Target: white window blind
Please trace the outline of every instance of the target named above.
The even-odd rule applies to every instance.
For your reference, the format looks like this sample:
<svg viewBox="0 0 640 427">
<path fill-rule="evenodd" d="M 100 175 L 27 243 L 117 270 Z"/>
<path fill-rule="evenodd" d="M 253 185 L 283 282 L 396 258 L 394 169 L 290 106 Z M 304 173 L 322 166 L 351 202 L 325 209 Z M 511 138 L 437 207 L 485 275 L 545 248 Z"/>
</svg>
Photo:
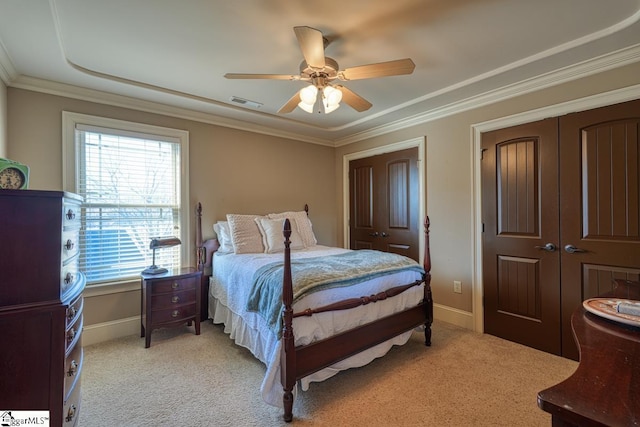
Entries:
<svg viewBox="0 0 640 427">
<path fill-rule="evenodd" d="M 75 191 L 84 198 L 80 242 L 80 269 L 85 272 L 89 284 L 117 281 L 138 277 L 141 271 L 152 263 L 152 252 L 149 248 L 150 240 L 155 237 L 181 236 L 181 145 L 179 139 L 124 130 L 106 128 L 75 123 L 75 148 L 76 158 Z M 156 250 L 155 264 L 167 268 L 176 268 L 182 265 L 180 246 Z"/>
</svg>

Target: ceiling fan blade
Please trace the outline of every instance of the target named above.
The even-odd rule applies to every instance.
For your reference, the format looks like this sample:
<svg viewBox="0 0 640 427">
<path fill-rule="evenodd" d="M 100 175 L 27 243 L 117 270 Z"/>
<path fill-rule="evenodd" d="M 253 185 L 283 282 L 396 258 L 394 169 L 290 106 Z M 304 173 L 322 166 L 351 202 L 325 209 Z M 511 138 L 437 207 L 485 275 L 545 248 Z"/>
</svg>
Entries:
<svg viewBox="0 0 640 427">
<path fill-rule="evenodd" d="M 318 30 L 307 26 L 295 26 L 294 30 L 306 62 L 310 67 L 321 69 L 325 67 L 324 42 L 322 33 Z"/>
<path fill-rule="evenodd" d="M 300 101 L 299 91 L 291 97 L 278 111 L 278 113 L 283 114 L 289 113 L 293 111 L 298 105 Z"/>
<path fill-rule="evenodd" d="M 342 93 L 342 101 L 354 109 L 359 112 L 365 111 L 372 107 L 371 103 L 344 86 L 340 85 L 335 85 Z"/>
<path fill-rule="evenodd" d="M 300 80 L 300 75 L 293 75 L 271 74 L 250 74 L 232 73 L 228 73 L 223 76 L 228 79 L 264 79 L 287 80 Z"/>
<path fill-rule="evenodd" d="M 345 69 L 339 73 L 339 77 L 344 80 L 354 80 L 399 75 L 410 74 L 415 70 L 415 65 L 410 58 L 403 59 L 354 67 Z"/>
</svg>

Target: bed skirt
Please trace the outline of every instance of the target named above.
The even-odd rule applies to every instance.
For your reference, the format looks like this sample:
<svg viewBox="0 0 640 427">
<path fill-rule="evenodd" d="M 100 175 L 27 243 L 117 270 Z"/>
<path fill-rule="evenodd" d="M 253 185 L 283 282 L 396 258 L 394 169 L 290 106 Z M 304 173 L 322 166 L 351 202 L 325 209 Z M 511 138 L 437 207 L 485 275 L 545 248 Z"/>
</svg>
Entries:
<svg viewBox="0 0 640 427">
<path fill-rule="evenodd" d="M 224 330 L 236 344 L 246 348 L 258 359 L 266 365 L 266 373 L 261 386 L 261 396 L 266 403 L 276 407 L 283 408 L 282 392 L 282 386 L 280 382 L 280 358 L 282 341 L 278 340 L 275 334 L 271 333 L 266 334 L 249 325 L 238 315 L 234 313 L 217 299 L 209 295 L 208 313 L 214 324 L 224 324 Z M 310 383 L 315 382 L 320 382 L 333 376 L 339 372 L 350 368 L 361 367 L 386 354 L 395 345 L 403 345 L 407 343 L 413 331 L 408 331 L 402 334 L 355 355 L 341 361 L 329 367 L 314 373 L 299 380 L 299 385 L 304 391 L 308 390 Z M 298 385 L 292 391 L 296 397 Z"/>
</svg>

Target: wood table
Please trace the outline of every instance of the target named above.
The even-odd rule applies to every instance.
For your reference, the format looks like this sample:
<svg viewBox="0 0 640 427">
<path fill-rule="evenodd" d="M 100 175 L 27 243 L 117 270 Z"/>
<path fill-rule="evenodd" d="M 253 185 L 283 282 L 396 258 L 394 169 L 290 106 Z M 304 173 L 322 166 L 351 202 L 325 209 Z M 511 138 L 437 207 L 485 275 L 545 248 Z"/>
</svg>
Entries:
<svg viewBox="0 0 640 427">
<path fill-rule="evenodd" d="M 538 393 L 538 407 L 552 414 L 552 426 L 640 426 L 640 328 L 608 320 L 589 312 L 581 307 L 572 314 L 571 324 L 580 353 L 579 366 L 573 375 L 563 382 Z M 640 282 L 617 280 L 613 291 L 603 297 L 640 300 Z"/>
</svg>

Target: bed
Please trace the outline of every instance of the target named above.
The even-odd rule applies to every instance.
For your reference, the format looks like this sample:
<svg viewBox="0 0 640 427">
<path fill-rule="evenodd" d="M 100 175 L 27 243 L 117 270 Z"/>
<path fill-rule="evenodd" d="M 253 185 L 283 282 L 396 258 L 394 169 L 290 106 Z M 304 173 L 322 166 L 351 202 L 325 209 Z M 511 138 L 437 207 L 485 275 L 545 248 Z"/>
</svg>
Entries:
<svg viewBox="0 0 640 427">
<path fill-rule="evenodd" d="M 196 245 L 198 269 L 203 270 L 203 296 L 206 291 L 207 312 L 202 314 L 217 324 L 224 324 L 224 330 L 238 344 L 248 349 L 268 367 L 261 388 L 262 398 L 269 404 L 282 407 L 284 420 L 288 422 L 293 419 L 293 404 L 298 388 L 306 390 L 310 383 L 326 379 L 345 369 L 363 366 L 387 353 L 393 346 L 405 344 L 416 328 L 424 328 L 425 344 L 430 347 L 433 306 L 430 283 L 429 219 L 425 220 L 425 251 L 422 265 L 403 257 L 376 251 L 361 250 L 355 251 L 318 245 L 308 219 L 308 206 L 302 211 L 264 215 L 227 215 L 227 221 L 218 221 L 214 226 L 217 239 L 203 240 L 201 223 L 202 207 L 198 203 L 196 222 Z M 261 243 L 252 224 L 256 225 Z"/>
</svg>

